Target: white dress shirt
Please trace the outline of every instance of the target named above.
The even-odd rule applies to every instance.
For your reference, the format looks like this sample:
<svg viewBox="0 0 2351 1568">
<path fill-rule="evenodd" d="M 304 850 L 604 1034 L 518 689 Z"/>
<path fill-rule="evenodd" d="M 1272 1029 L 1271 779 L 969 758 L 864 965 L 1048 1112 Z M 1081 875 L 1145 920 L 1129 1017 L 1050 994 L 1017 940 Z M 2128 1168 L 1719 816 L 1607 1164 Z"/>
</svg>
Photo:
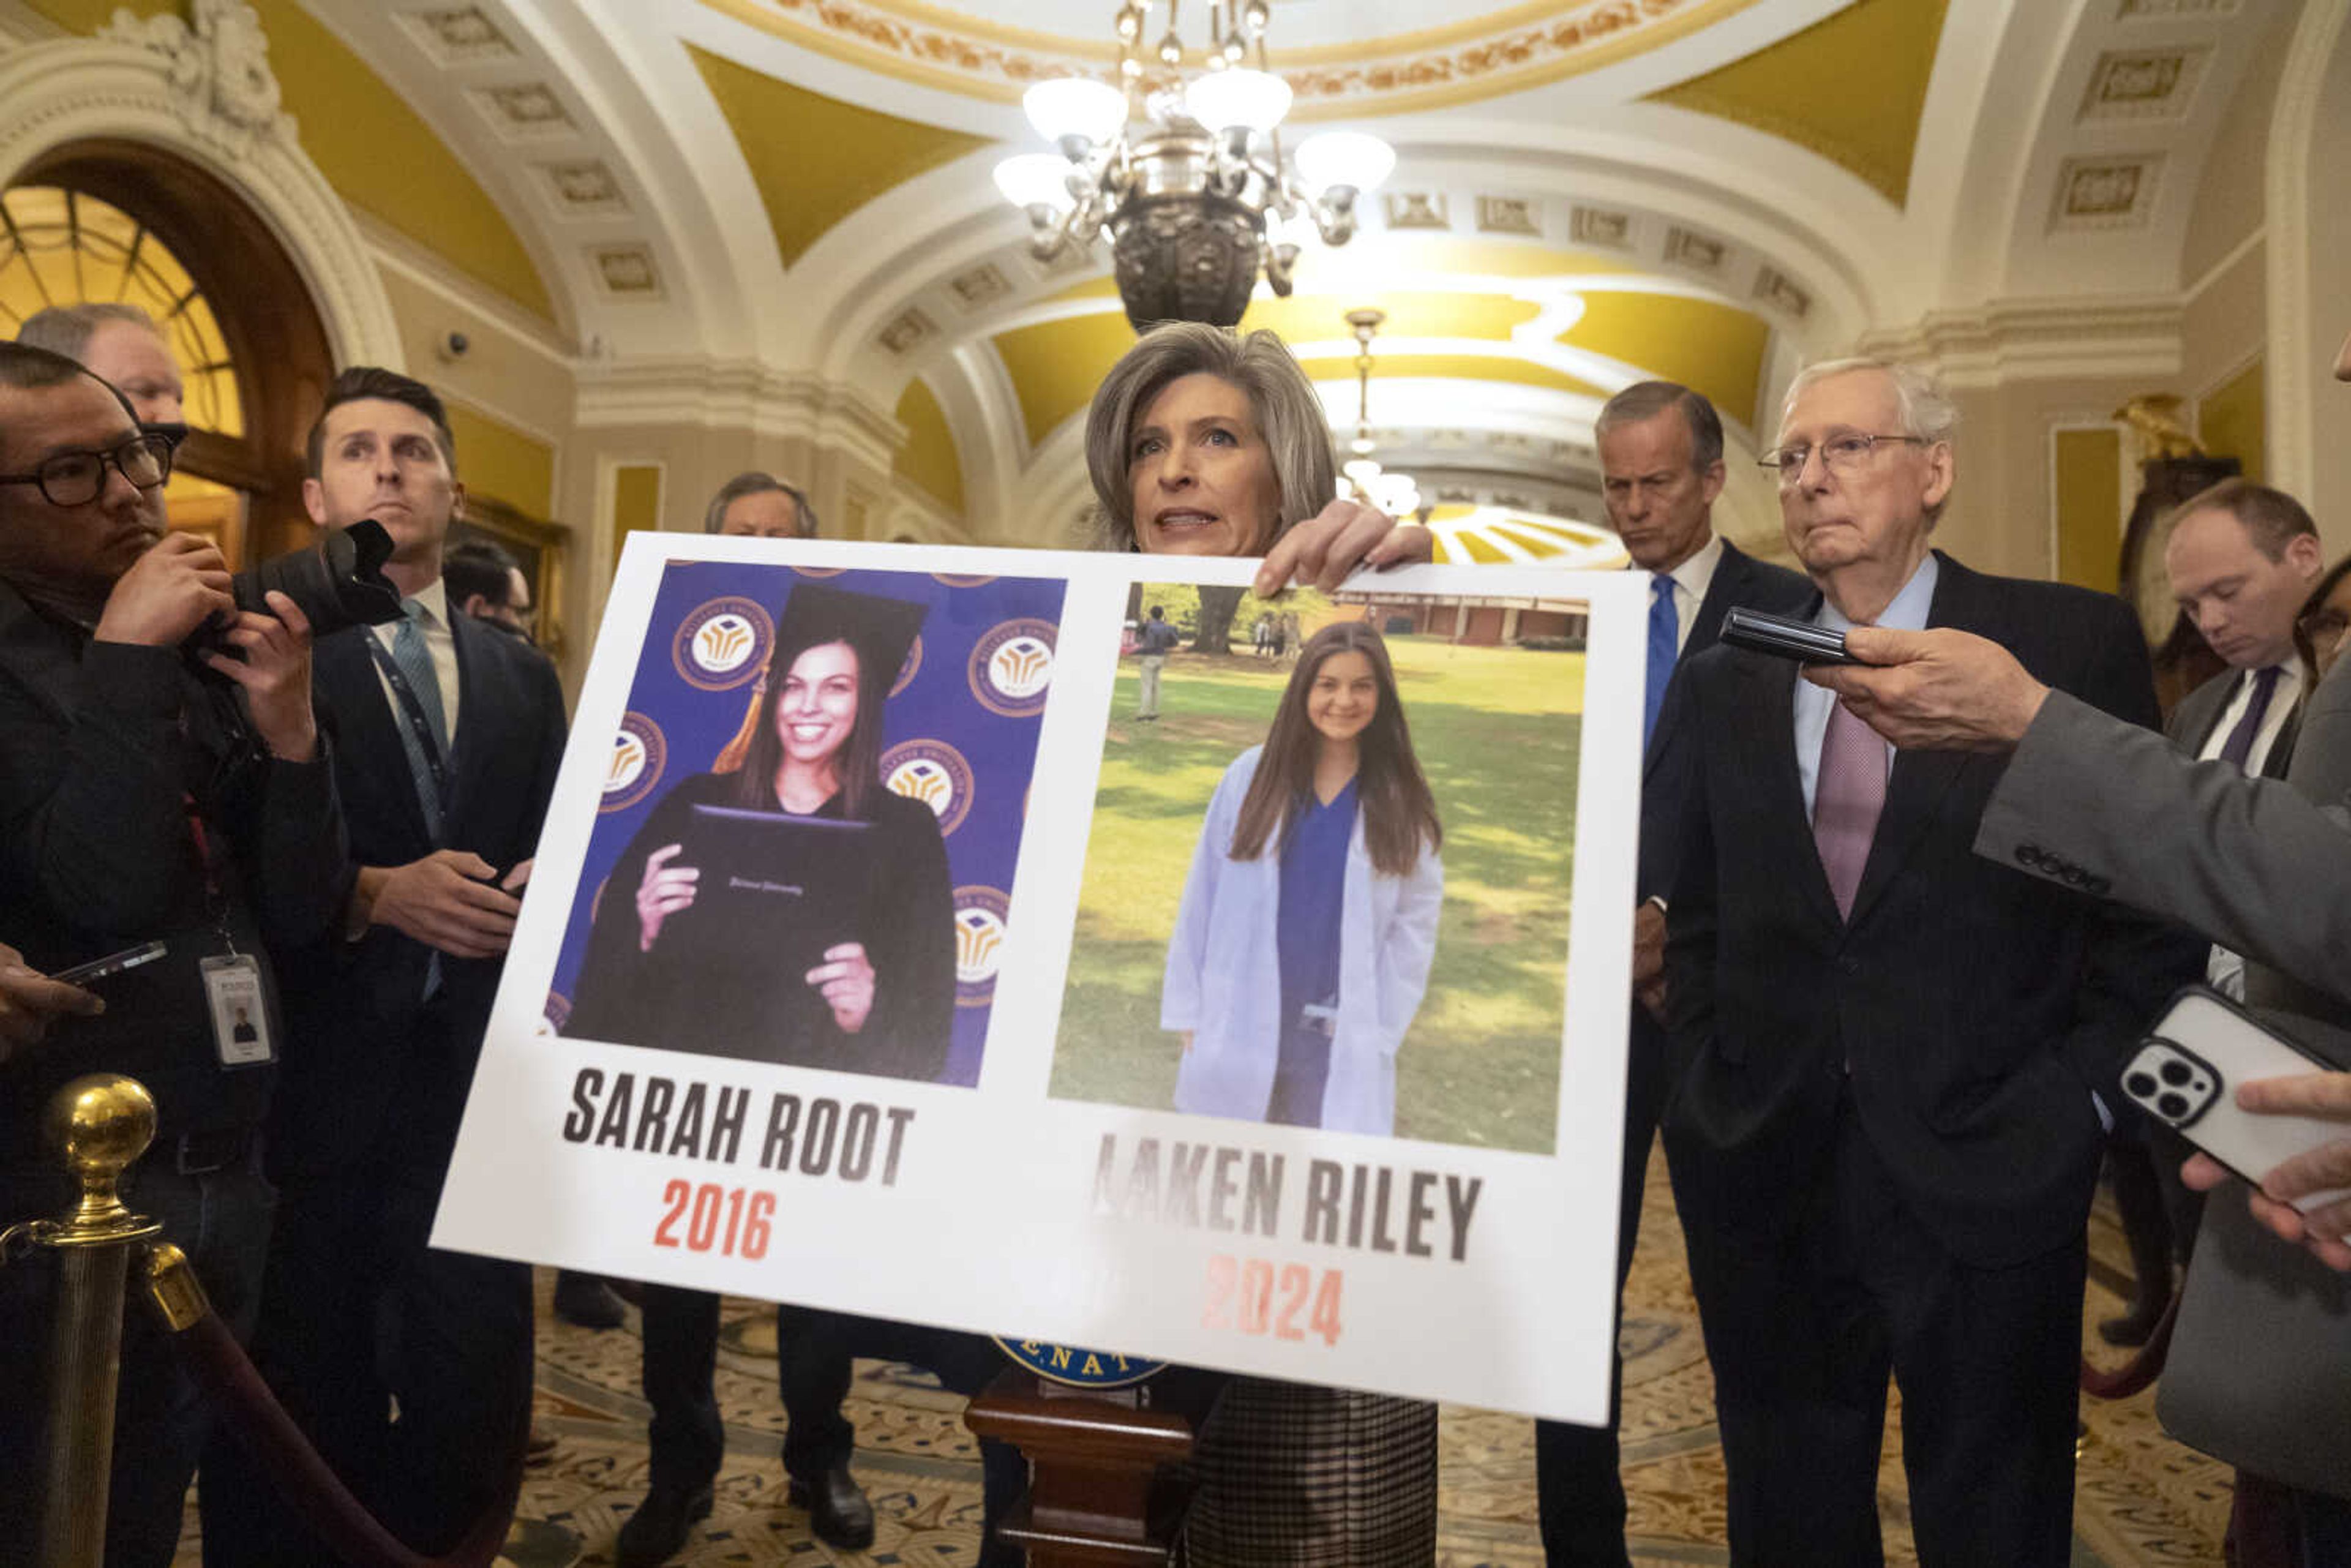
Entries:
<svg viewBox="0 0 2351 1568">
<path fill-rule="evenodd" d="M 435 674 L 448 741 L 454 749 L 459 717 L 459 672 L 444 581 L 437 578 L 413 597 L 423 609 L 422 629 Z M 386 653 L 391 652 L 401 623 L 395 621 L 371 628 Z M 379 668 L 379 680 L 387 703 L 398 716 L 398 700 L 390 683 Z"/>
<path fill-rule="evenodd" d="M 1799 768 L 1805 810 L 1809 821 L 1814 805 L 1821 753 L 1830 716 L 1836 700 L 1835 694 L 1802 678 L 1801 666 L 1791 675 L 1794 682 L 1793 727 L 1795 758 Z M 1874 623 L 1884 628 L 1913 632 L 1925 630 L 1939 571 L 1938 559 L 1930 552 Z M 1815 625 L 1842 632 L 1855 625 L 1824 597 L 1814 619 Z M 1889 742 L 1885 748 L 1887 769 L 1891 768 L 1895 748 Z"/>
<path fill-rule="evenodd" d="M 1721 537 L 1709 533 L 1706 545 L 1668 573 L 1651 575 L 1667 577 L 1671 582 L 1677 620 L 1677 653 L 1684 652 L 1698 612 L 1724 552 Z"/>
<path fill-rule="evenodd" d="M 2254 737 L 2244 768 L 2246 775 L 2259 778 L 2288 717 L 2302 695 L 2303 674 L 2299 658 L 2291 657 L 2277 666 L 2279 674 L 2272 692 L 2271 700 Z M 2217 758 L 2249 706 L 2254 688 L 2253 671 L 2239 671 L 2233 691 L 2198 756 L 2205 760 Z"/>
<path fill-rule="evenodd" d="M 2303 673 L 2299 658 L 2290 658 L 2281 664 L 2269 703 L 2248 753 L 2243 770 L 2248 777 L 2261 777 L 2283 727 L 2302 695 Z M 2199 761 L 2218 758 L 2249 706 L 2254 688 L 2253 671 L 2239 671 L 2232 694 L 2199 753 Z M 2208 956 L 2207 984 L 2241 1002 L 2244 996 L 2244 957 L 2228 947 L 2215 944 Z"/>
</svg>

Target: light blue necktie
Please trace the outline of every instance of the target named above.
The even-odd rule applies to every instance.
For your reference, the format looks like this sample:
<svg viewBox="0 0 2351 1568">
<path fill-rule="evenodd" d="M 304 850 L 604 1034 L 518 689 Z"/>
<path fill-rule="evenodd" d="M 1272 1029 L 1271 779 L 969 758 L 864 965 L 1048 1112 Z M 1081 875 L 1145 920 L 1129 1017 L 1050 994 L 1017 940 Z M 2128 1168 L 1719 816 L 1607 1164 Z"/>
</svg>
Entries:
<svg viewBox="0 0 2351 1568">
<path fill-rule="evenodd" d="M 449 756 L 448 735 L 439 681 L 422 625 L 426 611 L 416 599 L 402 601 L 404 615 L 394 634 L 391 657 L 412 691 L 436 743 L 445 773 Z M 395 726 L 409 764 L 428 834 L 436 847 L 442 832 L 442 800 L 430 759 L 403 711 Z M 440 988 L 442 977 L 441 953 L 430 950 L 422 994 L 429 1000 Z"/>
<path fill-rule="evenodd" d="M 1678 625 L 1671 577 L 1664 573 L 1653 576 L 1652 599 L 1648 620 L 1644 743 L 1646 748 L 1656 728 L 1663 700 L 1677 656 Z"/>
<path fill-rule="evenodd" d="M 438 679 L 422 626 L 424 607 L 412 598 L 402 602 L 404 615 L 394 634 L 392 652 L 393 663 L 406 680 L 429 727 L 445 768 L 448 755 L 447 729 Z M 403 713 L 398 729 L 430 835 L 437 841 L 441 831 L 442 802 L 430 759 Z"/>
</svg>

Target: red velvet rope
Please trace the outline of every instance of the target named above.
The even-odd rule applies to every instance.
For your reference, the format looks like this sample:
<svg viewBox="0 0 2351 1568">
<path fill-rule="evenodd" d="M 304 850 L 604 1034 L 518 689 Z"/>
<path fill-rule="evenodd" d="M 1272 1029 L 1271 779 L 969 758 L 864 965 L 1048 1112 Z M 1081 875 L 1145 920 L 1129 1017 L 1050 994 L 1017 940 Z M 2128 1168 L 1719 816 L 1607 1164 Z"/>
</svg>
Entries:
<svg viewBox="0 0 2351 1568">
<path fill-rule="evenodd" d="M 2111 1372 L 2099 1371 L 2085 1358 L 2081 1364 L 2079 1383 L 2082 1393 L 2105 1402 L 2131 1397 L 2152 1385 L 2164 1368 L 2182 1291 L 2175 1292 L 2156 1323 L 2146 1344 L 2127 1363 Z"/>
<path fill-rule="evenodd" d="M 504 1542 L 520 1487 L 523 1455 L 517 1451 L 500 1499 L 444 1556 L 426 1556 L 412 1551 L 376 1521 L 341 1482 L 284 1410 L 219 1317 L 208 1311 L 194 1325 L 173 1335 L 183 1367 L 259 1467 L 268 1473 L 287 1505 L 350 1568 L 488 1568 Z"/>
</svg>

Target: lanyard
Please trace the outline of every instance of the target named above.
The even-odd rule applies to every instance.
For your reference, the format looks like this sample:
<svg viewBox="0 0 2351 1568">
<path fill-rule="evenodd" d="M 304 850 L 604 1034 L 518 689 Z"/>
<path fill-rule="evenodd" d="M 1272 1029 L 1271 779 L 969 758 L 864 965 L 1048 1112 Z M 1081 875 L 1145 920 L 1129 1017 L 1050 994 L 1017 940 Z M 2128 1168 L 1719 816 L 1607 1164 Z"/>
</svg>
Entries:
<svg viewBox="0 0 2351 1568">
<path fill-rule="evenodd" d="M 225 953 L 234 956 L 237 952 L 229 925 L 226 893 L 212 854 L 208 833 L 193 796 L 183 794 L 183 804 L 192 837 L 203 873 L 206 915 L 223 941 Z"/>
<path fill-rule="evenodd" d="M 424 758 L 433 779 L 437 800 L 445 810 L 449 796 L 446 767 L 439 741 L 411 683 L 371 627 L 364 638 L 376 664 L 393 692 L 397 705 Z"/>
</svg>

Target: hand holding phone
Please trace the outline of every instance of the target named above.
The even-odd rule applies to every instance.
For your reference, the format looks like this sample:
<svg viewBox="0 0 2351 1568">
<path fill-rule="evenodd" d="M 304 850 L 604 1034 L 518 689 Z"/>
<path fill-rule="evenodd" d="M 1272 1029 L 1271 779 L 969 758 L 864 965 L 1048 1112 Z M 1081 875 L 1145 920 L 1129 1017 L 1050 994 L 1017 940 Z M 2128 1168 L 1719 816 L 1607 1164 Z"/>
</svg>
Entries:
<svg viewBox="0 0 2351 1568">
<path fill-rule="evenodd" d="M 1806 664 L 1858 664 L 1862 662 L 1848 652 L 1844 633 L 1805 621 L 1736 606 L 1727 612 L 1719 639 L 1731 645 Z"/>
<path fill-rule="evenodd" d="M 2351 1123 L 2306 1114 L 2258 1113 L 2238 1105 L 2237 1086 L 2256 1080 L 2304 1076 L 2326 1068 L 2218 994 L 2200 987 L 2185 989 L 2175 999 L 2122 1075 L 2123 1091 L 2152 1116 L 2170 1125 L 2222 1166 L 2257 1186 L 2267 1174 L 2290 1159 L 2351 1138 Z M 2310 1192 L 2294 1199 L 2294 1207 L 2306 1213 L 2351 1196 L 2348 1187 Z"/>
<path fill-rule="evenodd" d="M 104 1010 L 104 1001 L 90 993 L 50 977 L 45 977 L 23 964 L 21 955 L 13 947 L 0 943 L 0 1061 L 5 1061 L 16 1049 L 37 1043 L 54 1018 L 63 1015 L 93 1015 Z"/>
<path fill-rule="evenodd" d="M 83 986 L 143 965 L 163 956 L 168 948 L 163 941 L 154 940 L 96 958 L 51 974 L 49 980 L 68 985 Z"/>
</svg>

